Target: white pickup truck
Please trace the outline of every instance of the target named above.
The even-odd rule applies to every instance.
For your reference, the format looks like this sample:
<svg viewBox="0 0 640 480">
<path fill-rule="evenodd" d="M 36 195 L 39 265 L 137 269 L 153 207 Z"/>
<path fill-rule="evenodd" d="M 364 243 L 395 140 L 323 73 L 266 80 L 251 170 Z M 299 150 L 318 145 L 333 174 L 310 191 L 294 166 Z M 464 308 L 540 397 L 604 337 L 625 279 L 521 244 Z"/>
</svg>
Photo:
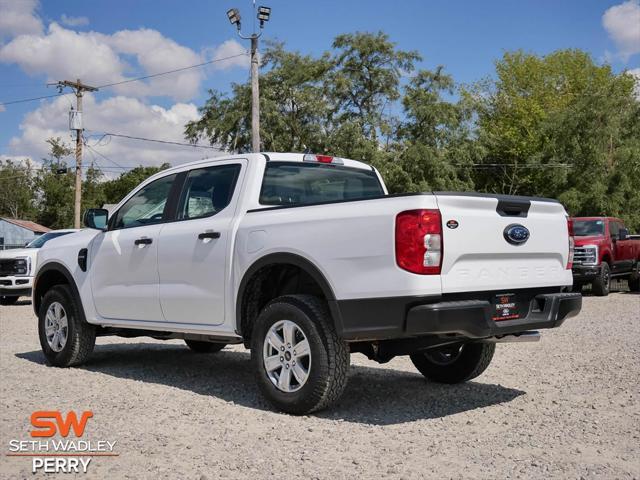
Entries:
<svg viewBox="0 0 640 480">
<path fill-rule="evenodd" d="M 25 245 L 25 248 L 4 250 L 0 251 L 0 305 L 6 306 L 15 304 L 21 296 L 31 296 L 34 273 L 36 269 L 38 251 L 51 239 L 70 234 L 78 230 L 69 229 L 67 230 L 58 230 L 50 231 L 41 235 Z"/>
<path fill-rule="evenodd" d="M 537 340 L 539 329 L 556 327 L 581 309 L 581 294 L 566 292 L 572 284 L 571 225 L 561 204 L 549 199 L 478 194 L 440 193 L 389 195 L 378 171 L 365 163 L 322 155 L 279 153 L 237 155 L 185 164 L 154 175 L 129 194 L 112 212 L 94 208 L 84 215 L 87 229 L 62 241 L 53 240 L 41 251 L 33 296 L 42 349 L 49 363 L 60 367 L 83 363 L 93 351 L 96 335 L 149 336 L 159 339 L 183 339 L 194 352 L 217 352 L 227 344 L 244 343 L 250 350 L 258 384 L 264 395 L 279 409 L 298 415 L 318 410 L 337 400 L 346 386 L 351 352 L 360 352 L 381 363 L 399 355 L 409 355 L 419 372 L 432 381 L 458 383 L 478 376 L 490 365 L 496 342 Z"/>
</svg>

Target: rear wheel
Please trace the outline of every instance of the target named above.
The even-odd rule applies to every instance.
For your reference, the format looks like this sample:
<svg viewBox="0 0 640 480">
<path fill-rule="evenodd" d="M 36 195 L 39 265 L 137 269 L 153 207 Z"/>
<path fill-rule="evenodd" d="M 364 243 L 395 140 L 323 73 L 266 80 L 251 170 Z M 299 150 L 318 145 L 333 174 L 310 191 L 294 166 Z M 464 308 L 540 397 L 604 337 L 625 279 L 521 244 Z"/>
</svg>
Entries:
<svg viewBox="0 0 640 480">
<path fill-rule="evenodd" d="M 610 273 L 610 269 L 608 263 L 603 262 L 601 267 L 599 276 L 594 280 L 592 285 L 594 295 L 599 296 L 608 296 L 610 289 L 610 284 L 611 280 Z"/>
<path fill-rule="evenodd" d="M 214 353 L 218 352 L 223 349 L 227 345 L 224 343 L 217 343 L 202 341 L 189 340 L 185 340 L 186 345 L 193 351 L 197 353 Z"/>
<path fill-rule="evenodd" d="M 640 262 L 638 262 L 635 269 L 634 273 L 629 277 L 628 282 L 629 290 L 633 292 L 640 292 Z"/>
<path fill-rule="evenodd" d="M 467 344 L 456 344 L 430 349 L 411 355 L 411 360 L 420 373 L 430 380 L 441 383 L 452 384 L 464 382 L 472 379 L 483 373 L 489 365 L 493 357 L 495 349 L 495 343 L 471 343 Z"/>
<path fill-rule="evenodd" d="M 7 306 L 13 305 L 18 301 L 19 297 L 15 296 L 0 296 L 0 305 Z"/>
<path fill-rule="evenodd" d="M 339 399 L 346 386 L 350 356 L 347 344 L 339 338 L 334 328 L 325 302 L 311 295 L 287 295 L 275 299 L 264 308 L 256 320 L 251 339 L 251 355 L 259 387 L 264 396 L 277 408 L 288 413 L 297 414 L 305 414 L 322 409 Z"/>
</svg>

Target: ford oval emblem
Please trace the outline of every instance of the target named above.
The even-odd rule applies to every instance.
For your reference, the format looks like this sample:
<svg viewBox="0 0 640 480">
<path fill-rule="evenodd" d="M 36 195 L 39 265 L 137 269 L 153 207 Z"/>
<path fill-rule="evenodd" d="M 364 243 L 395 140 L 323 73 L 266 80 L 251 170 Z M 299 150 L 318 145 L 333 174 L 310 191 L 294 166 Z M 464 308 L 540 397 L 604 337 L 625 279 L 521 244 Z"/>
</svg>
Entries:
<svg viewBox="0 0 640 480">
<path fill-rule="evenodd" d="M 505 240 L 511 244 L 516 245 L 521 245 L 525 243 L 530 237 L 530 233 L 528 229 L 522 225 L 518 224 L 512 224 L 507 226 L 504 230 L 504 236 Z"/>
</svg>

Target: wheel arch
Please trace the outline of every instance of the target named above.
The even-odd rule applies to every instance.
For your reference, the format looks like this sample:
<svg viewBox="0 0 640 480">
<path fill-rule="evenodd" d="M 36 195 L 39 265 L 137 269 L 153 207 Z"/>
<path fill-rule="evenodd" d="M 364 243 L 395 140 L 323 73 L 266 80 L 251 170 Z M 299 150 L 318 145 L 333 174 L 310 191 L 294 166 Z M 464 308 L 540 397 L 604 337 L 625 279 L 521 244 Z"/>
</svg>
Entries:
<svg viewBox="0 0 640 480">
<path fill-rule="evenodd" d="M 270 275 L 288 269 L 296 271 L 312 280 L 318 290 L 316 294 L 321 295 L 327 302 L 336 330 L 341 333 L 341 318 L 337 307 L 334 291 L 325 276 L 315 264 L 304 257 L 297 254 L 284 252 L 265 255 L 254 262 L 245 272 L 240 283 L 236 298 L 236 329 L 238 334 L 244 338 L 246 344 L 250 343 L 250 335 L 252 324 L 258 312 L 251 312 L 247 304 L 249 300 L 251 289 L 262 282 L 261 275 Z M 279 295 L 265 295 L 266 302 L 281 294 L 294 293 L 290 291 L 280 292 L 276 286 L 275 290 Z M 303 290 L 295 293 L 311 293 Z"/>
<path fill-rule="evenodd" d="M 71 290 L 75 301 L 78 302 L 79 309 L 83 314 L 84 311 L 78 289 L 72 274 L 64 265 L 58 262 L 49 262 L 40 268 L 34 281 L 33 292 L 33 306 L 36 316 L 38 316 L 42 299 L 48 290 L 57 285 L 68 285 Z"/>
</svg>

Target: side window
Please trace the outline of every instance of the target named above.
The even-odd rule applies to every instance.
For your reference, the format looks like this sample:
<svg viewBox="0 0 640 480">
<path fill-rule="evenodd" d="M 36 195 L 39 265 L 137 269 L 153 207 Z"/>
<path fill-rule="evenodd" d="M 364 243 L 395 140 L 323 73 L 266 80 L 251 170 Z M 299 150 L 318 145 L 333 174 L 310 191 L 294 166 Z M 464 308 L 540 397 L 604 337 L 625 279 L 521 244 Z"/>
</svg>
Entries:
<svg viewBox="0 0 640 480">
<path fill-rule="evenodd" d="M 125 228 L 148 225 L 163 222 L 165 219 L 165 209 L 171 188 L 178 174 L 173 174 L 161 178 L 152 182 L 141 189 L 120 208 L 117 213 L 112 228 Z"/>
<path fill-rule="evenodd" d="M 616 222 L 611 221 L 609 225 L 610 232 L 610 236 L 613 238 L 617 238 L 619 233 L 619 224 Z"/>
<path fill-rule="evenodd" d="M 178 210 L 178 219 L 183 220 L 211 216 L 221 211 L 230 203 L 241 167 L 239 164 L 215 166 L 191 170 L 188 174 L 184 185 Z"/>
</svg>

